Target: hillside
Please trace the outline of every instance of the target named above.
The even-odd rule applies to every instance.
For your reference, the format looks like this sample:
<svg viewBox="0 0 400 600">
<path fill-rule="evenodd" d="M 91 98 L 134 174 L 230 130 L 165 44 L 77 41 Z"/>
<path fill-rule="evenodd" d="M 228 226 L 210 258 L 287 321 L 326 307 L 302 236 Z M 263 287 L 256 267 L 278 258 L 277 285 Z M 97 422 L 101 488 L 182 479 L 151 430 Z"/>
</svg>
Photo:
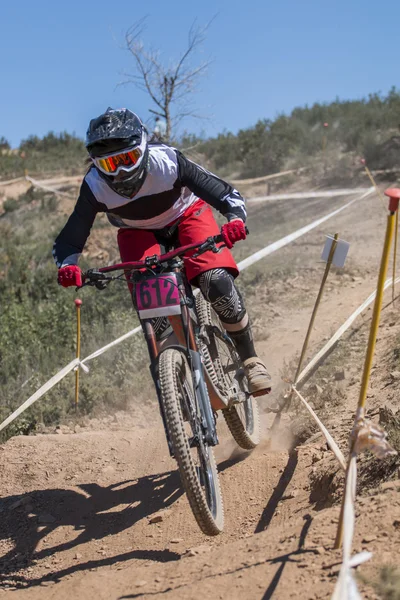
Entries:
<svg viewBox="0 0 400 600">
<path fill-rule="evenodd" d="M 198 162 L 205 164 L 214 172 L 228 178 L 248 178 L 261 176 L 280 171 L 322 163 L 321 175 L 324 174 L 325 184 L 332 183 L 337 186 L 345 182 L 351 182 L 360 170 L 360 157 L 364 157 L 371 169 L 400 169 L 399 151 L 400 91 L 393 87 L 386 96 L 375 93 L 365 98 L 353 100 L 336 100 L 330 103 L 295 108 L 289 115 L 281 114 L 272 119 L 263 118 L 252 126 L 234 133 L 223 132 L 213 138 L 188 134 L 177 135 L 170 141 Z M 0 136 L 0 179 L 9 179 L 23 175 L 27 172 L 32 176 L 59 173 L 66 175 L 75 175 L 83 172 L 86 154 L 83 142 L 80 138 L 65 132 L 58 134 L 50 132 L 41 139 L 33 135 L 22 141 L 18 149 L 10 149 L 7 140 Z"/>
</svg>

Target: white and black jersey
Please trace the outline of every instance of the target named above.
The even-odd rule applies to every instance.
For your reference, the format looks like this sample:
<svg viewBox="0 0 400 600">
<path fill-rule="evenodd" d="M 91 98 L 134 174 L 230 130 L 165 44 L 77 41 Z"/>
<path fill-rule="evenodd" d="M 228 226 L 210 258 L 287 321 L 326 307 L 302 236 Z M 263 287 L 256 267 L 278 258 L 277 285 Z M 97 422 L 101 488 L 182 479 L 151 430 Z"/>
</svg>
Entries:
<svg viewBox="0 0 400 600">
<path fill-rule="evenodd" d="M 217 210 L 229 220 L 239 217 L 245 221 L 246 215 L 244 199 L 232 186 L 187 158 L 175 148 L 161 144 L 150 144 L 147 174 L 141 189 L 130 199 L 113 191 L 94 166 L 85 175 L 74 211 L 54 243 L 53 255 L 58 267 L 76 263 L 84 247 L 97 213 L 105 211 L 111 224 L 122 227 L 152 230 L 162 229 L 181 217 L 188 207 L 201 198 Z"/>
</svg>

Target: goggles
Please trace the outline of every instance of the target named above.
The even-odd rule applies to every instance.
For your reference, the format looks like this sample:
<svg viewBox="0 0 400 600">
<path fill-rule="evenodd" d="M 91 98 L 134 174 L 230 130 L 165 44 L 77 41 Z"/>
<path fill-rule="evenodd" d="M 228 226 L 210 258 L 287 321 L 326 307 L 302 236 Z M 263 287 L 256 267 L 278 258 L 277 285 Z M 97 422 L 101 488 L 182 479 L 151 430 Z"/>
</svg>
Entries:
<svg viewBox="0 0 400 600">
<path fill-rule="evenodd" d="M 110 175 L 117 175 L 121 170 L 130 171 L 134 169 L 143 155 L 142 149 L 139 146 L 124 152 L 118 152 L 100 157 L 92 158 L 93 162 L 98 169 L 104 173 Z"/>
</svg>

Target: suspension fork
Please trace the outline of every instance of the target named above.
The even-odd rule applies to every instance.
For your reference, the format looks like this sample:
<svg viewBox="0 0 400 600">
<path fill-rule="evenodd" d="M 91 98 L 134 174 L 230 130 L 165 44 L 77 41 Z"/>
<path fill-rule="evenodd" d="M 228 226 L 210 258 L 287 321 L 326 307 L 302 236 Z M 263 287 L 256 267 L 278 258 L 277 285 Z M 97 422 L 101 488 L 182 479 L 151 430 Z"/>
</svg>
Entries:
<svg viewBox="0 0 400 600">
<path fill-rule="evenodd" d="M 214 446 L 218 444 L 218 439 L 216 429 L 215 419 L 206 382 L 206 375 L 194 334 L 193 323 L 187 303 L 182 305 L 182 312 L 180 316 L 169 316 L 168 319 L 180 344 L 187 348 L 187 355 L 192 374 L 192 379 L 195 393 L 197 397 L 200 406 L 203 429 L 205 433 L 205 438 L 207 443 Z M 183 281 L 180 285 L 180 293 L 182 298 L 188 298 Z"/>
</svg>

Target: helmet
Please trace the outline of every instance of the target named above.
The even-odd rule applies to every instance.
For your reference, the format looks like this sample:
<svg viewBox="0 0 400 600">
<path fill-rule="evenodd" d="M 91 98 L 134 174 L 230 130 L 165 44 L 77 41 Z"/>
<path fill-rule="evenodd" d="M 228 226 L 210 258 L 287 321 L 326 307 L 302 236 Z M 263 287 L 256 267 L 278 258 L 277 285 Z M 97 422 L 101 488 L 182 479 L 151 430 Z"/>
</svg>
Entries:
<svg viewBox="0 0 400 600">
<path fill-rule="evenodd" d="M 147 131 L 138 116 L 126 108 L 116 109 L 108 108 L 105 113 L 90 121 L 86 136 L 86 147 L 99 173 L 113 190 L 126 197 L 133 197 L 139 190 L 143 184 L 147 174 L 148 162 L 148 148 Z"/>
</svg>

